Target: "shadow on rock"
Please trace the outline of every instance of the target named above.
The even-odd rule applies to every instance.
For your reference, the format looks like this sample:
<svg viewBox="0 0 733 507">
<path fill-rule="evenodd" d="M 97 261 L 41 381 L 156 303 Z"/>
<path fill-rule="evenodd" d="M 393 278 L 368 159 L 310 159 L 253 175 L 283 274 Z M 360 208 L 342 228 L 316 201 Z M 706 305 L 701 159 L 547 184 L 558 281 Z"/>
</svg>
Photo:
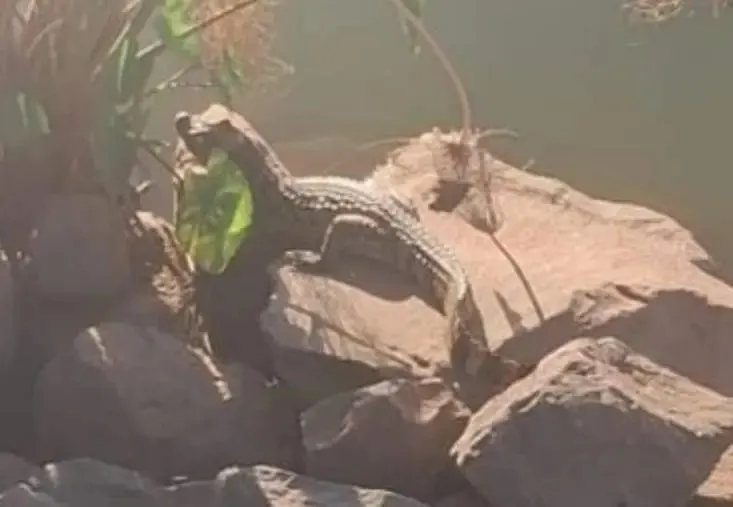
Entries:
<svg viewBox="0 0 733 507">
<path fill-rule="evenodd" d="M 607 284 L 593 290 L 576 292 L 566 310 L 547 320 L 544 325 L 516 336 L 502 346 L 498 352 L 523 361 L 535 362 L 576 336 L 595 337 L 614 336 L 635 350 L 656 362 L 672 369 L 700 384 L 707 386 L 727 396 L 733 395 L 733 381 L 729 374 L 729 358 L 733 356 L 733 342 L 725 338 L 733 328 L 733 309 L 711 304 L 704 295 L 685 289 L 661 290 L 640 286 Z"/>
<path fill-rule="evenodd" d="M 716 498 L 701 496 L 695 496 L 685 507 L 729 507 L 733 506 L 733 500 Z"/>
</svg>

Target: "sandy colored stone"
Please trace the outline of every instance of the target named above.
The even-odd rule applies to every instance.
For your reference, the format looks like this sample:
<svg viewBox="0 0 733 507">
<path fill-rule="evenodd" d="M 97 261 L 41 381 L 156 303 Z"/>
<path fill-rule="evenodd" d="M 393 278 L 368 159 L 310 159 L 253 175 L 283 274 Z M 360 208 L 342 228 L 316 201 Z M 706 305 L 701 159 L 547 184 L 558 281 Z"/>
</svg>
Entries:
<svg viewBox="0 0 733 507">
<path fill-rule="evenodd" d="M 591 339 L 583 338 L 570 342 L 546 357 L 534 373 L 491 400 L 473 417 L 452 451 L 458 465 L 477 491 L 491 504 L 534 507 L 566 507 L 594 505 L 600 507 L 682 507 L 690 500 L 733 439 L 733 400 L 692 382 L 636 353 L 614 338 Z"/>
<path fill-rule="evenodd" d="M 425 379 L 417 381 L 405 379 L 391 379 L 357 390 L 339 394 L 323 400 L 310 408 L 301 416 L 306 457 L 306 473 L 314 478 L 378 489 L 385 489 L 415 498 L 424 499 L 431 498 L 439 475 L 450 463 L 448 451 L 463 430 L 470 412 L 439 379 Z"/>
<path fill-rule="evenodd" d="M 284 381 L 293 391 L 298 400 L 299 406 L 303 411 L 322 400 L 340 393 L 365 387 L 384 380 L 377 370 L 361 362 L 341 358 L 337 356 L 321 354 L 292 347 L 274 346 L 278 377 Z"/>
<path fill-rule="evenodd" d="M 223 470 L 217 478 L 219 504 L 214 504 L 218 507 L 233 507 L 243 505 L 265 505 L 276 507 L 308 506 L 313 507 L 425 507 L 421 502 L 387 491 L 361 488 L 350 485 L 321 481 L 270 466 L 256 466 L 248 469 L 234 468 Z"/>
<path fill-rule="evenodd" d="M 496 236 L 520 266 L 538 299 L 548 323 L 543 326 L 512 266 L 487 233 L 482 233 L 455 214 L 429 211 L 424 193 L 434 182 L 432 149 L 416 142 L 392 154 L 391 162 L 379 171 L 393 174 L 397 187 L 413 199 L 429 232 L 453 247 L 467 271 L 486 324 L 489 344 L 511 358 L 532 363 L 574 336 L 610 334 L 608 328 L 613 323 L 613 334 L 652 359 L 722 393 L 733 395 L 733 373 L 727 358 L 733 357 L 733 341 L 729 337 L 733 324 L 733 289 L 715 276 L 713 262 L 689 232 L 671 218 L 639 206 L 595 200 L 554 179 L 537 176 L 506 165 L 484 153 L 492 174 L 492 199 L 502 223 Z M 423 360 L 446 361 L 447 352 L 443 339 L 445 320 L 416 297 L 412 286 L 391 270 L 360 262 L 344 262 L 335 275 L 356 285 L 279 269 L 277 294 L 263 320 L 274 336 L 285 345 L 361 360 L 370 364 L 410 371 Z M 611 292 L 618 301 L 602 308 L 584 301 L 586 309 L 578 313 L 579 300 L 593 299 L 595 291 Z"/>
<path fill-rule="evenodd" d="M 82 507 L 108 506 L 113 507 L 163 507 L 163 494 L 158 485 L 148 478 L 134 471 L 87 458 L 82 458 L 47 464 L 41 472 L 28 481 L 27 487 L 16 487 L 17 491 L 11 494 L 27 494 L 35 503 L 20 503 L 7 505 L 52 505 Z M 51 499 L 56 503 L 47 503 Z M 0 505 L 4 505 L 1 499 Z"/>
<path fill-rule="evenodd" d="M 241 365 L 219 365 L 199 352 L 185 346 L 176 338 L 151 327 L 137 327 L 119 323 L 104 323 L 80 334 L 66 352 L 59 354 L 46 365 L 39 376 L 35 389 L 34 414 L 39 446 L 50 460 L 72 456 L 87 456 L 136 469 L 156 479 L 163 479 L 174 476 L 211 477 L 224 467 L 233 463 L 244 464 L 268 463 L 294 468 L 300 446 L 297 413 L 289 408 L 276 389 L 269 388 L 262 377 Z"/>
</svg>

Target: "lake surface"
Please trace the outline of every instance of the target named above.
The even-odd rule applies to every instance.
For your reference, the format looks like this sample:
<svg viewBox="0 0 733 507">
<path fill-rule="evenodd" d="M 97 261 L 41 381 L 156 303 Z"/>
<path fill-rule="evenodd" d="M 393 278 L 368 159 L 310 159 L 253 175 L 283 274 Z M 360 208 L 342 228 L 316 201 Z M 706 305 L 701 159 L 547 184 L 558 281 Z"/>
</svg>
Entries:
<svg viewBox="0 0 733 507">
<path fill-rule="evenodd" d="M 518 140 L 491 140 L 487 147 L 496 155 L 519 167 L 534 158 L 533 172 L 556 177 L 595 197 L 639 203 L 667 213 L 694 231 L 698 239 L 733 276 L 733 207 L 730 153 L 733 113 L 733 10 L 714 20 L 707 10 L 660 25 L 631 24 L 621 8 L 621 0 L 490 1 L 484 0 L 427 1 L 426 25 L 456 66 L 471 98 L 475 126 L 511 128 L 521 134 Z M 269 138 L 291 148 L 301 141 L 338 137 L 358 143 L 386 137 L 412 135 L 433 127 L 459 127 L 461 110 L 446 76 L 428 50 L 416 58 L 411 54 L 389 0 L 310 0 L 283 2 L 279 9 L 277 54 L 294 67 L 296 73 L 275 85 L 268 96 L 250 98 L 242 104 Z"/>
</svg>

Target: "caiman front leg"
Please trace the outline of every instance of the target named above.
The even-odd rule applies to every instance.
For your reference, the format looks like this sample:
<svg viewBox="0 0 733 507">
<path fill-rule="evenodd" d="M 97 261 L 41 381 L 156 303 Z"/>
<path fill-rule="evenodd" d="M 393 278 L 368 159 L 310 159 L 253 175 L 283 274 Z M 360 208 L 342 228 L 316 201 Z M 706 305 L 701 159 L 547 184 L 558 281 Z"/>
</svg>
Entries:
<svg viewBox="0 0 733 507">
<path fill-rule="evenodd" d="M 343 214 L 335 217 L 326 229 L 319 251 L 303 250 L 288 250 L 283 257 L 283 263 L 291 265 L 301 271 L 313 274 L 325 274 L 330 266 L 334 265 L 336 261 L 346 256 L 356 255 L 360 256 L 373 257 L 378 254 L 378 249 L 369 249 L 369 238 L 385 234 L 385 230 L 372 219 L 359 214 Z"/>
</svg>

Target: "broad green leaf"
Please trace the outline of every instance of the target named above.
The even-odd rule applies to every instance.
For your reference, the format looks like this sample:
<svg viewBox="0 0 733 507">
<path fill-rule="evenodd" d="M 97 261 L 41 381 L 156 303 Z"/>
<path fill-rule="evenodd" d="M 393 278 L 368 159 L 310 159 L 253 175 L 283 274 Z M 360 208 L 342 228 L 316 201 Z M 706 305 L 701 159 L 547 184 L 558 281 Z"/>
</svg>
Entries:
<svg viewBox="0 0 733 507">
<path fill-rule="evenodd" d="M 400 13 L 399 18 L 404 32 L 409 42 L 411 51 L 415 54 L 419 54 L 421 47 L 419 43 L 419 33 L 412 22 L 404 15 Z M 424 4 L 425 0 L 394 0 L 400 3 L 417 18 L 421 21 L 424 8 Z"/>
<path fill-rule="evenodd" d="M 222 151 L 215 151 L 211 156 L 205 173 L 188 175 L 184 181 L 176 219 L 176 232 L 180 242 L 201 268 L 211 273 L 218 274 L 224 270 L 246 236 L 252 220 L 252 200 L 246 180 L 233 162 Z"/>
<path fill-rule="evenodd" d="M 179 36 L 191 29 L 195 25 L 190 21 L 189 13 L 192 0 L 163 0 L 159 13 L 155 20 L 155 29 L 167 47 L 176 50 L 188 57 L 198 59 L 200 55 L 198 40 L 195 34 L 185 37 Z"/>
</svg>

